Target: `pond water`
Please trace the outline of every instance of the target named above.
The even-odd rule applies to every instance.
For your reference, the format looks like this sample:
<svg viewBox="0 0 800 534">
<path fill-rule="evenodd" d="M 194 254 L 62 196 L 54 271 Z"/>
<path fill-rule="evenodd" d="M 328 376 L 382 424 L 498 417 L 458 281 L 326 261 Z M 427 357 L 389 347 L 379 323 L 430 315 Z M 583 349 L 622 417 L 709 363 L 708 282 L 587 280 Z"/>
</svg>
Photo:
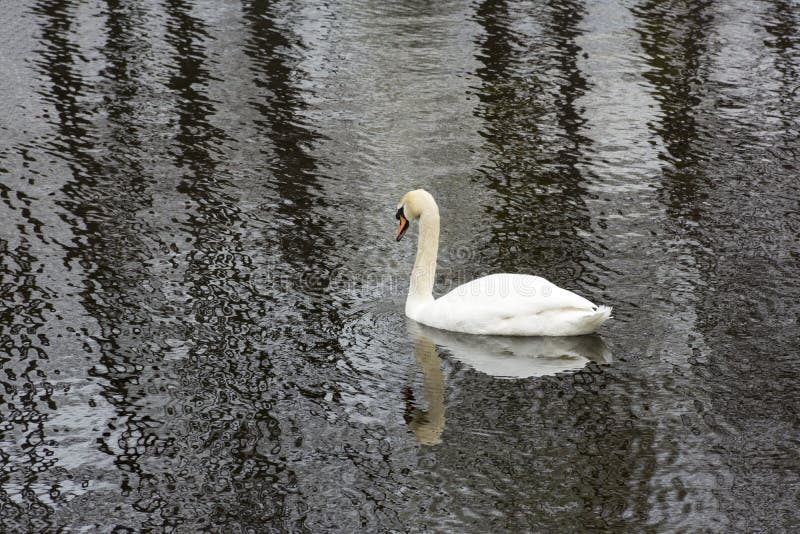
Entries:
<svg viewBox="0 0 800 534">
<path fill-rule="evenodd" d="M 2 3 L 5 24 L 0 27 L 0 445 L 0 530 L 7 532 L 89 531 L 352 532 L 800 531 L 800 324 L 800 7 L 792 0 L 743 1 L 341 1 L 27 0 Z M 396 244 L 394 215 L 400 195 L 419 186 L 432 191 L 441 206 L 442 230 L 436 294 L 488 272 L 535 273 L 615 310 L 596 337 L 574 340 L 468 338 L 424 329 L 404 317 L 403 306 L 415 250 L 416 228 Z"/>
</svg>

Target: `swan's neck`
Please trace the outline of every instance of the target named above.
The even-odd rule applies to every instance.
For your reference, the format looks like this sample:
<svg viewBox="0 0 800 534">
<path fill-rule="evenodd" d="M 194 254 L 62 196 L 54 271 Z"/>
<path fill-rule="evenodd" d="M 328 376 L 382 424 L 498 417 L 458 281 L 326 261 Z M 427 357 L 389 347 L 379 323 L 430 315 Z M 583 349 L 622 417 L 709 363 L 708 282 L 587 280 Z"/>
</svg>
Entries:
<svg viewBox="0 0 800 534">
<path fill-rule="evenodd" d="M 410 311 L 420 305 L 433 301 L 432 291 L 435 278 L 438 248 L 440 225 L 438 210 L 434 209 L 420 216 L 418 245 L 416 259 L 412 271 L 408 296 L 406 303 L 406 314 L 411 316 Z"/>
</svg>

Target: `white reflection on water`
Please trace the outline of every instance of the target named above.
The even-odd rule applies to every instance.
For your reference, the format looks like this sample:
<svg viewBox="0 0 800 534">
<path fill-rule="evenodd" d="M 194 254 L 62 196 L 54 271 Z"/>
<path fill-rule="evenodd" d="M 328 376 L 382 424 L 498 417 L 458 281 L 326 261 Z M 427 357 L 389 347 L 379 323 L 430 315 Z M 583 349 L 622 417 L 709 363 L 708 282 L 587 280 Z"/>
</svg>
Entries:
<svg viewBox="0 0 800 534">
<path fill-rule="evenodd" d="M 527 379 L 578 371 L 592 361 L 601 364 L 609 364 L 614 360 L 611 351 L 599 335 L 560 337 L 485 336 L 446 331 L 428 327 L 409 319 L 407 323 L 409 333 L 413 340 L 416 360 L 423 373 L 423 388 L 427 411 L 413 405 L 413 395 L 407 391 L 406 421 L 409 427 L 414 433 L 419 443 L 432 446 L 441 442 L 441 435 L 445 427 L 445 383 L 440 363 L 437 347 L 444 350 L 450 356 L 477 371 L 501 379 Z"/>
<path fill-rule="evenodd" d="M 430 342 L 446 350 L 452 357 L 478 371 L 491 376 L 504 379 L 521 379 L 535 377 L 552 376 L 560 373 L 580 370 L 591 361 L 601 364 L 610 364 L 613 359 L 611 352 L 601 337 L 597 335 L 564 337 L 522 336 L 485 336 L 453 332 L 431 328 L 409 320 L 408 327 L 416 348 L 423 342 Z"/>
</svg>

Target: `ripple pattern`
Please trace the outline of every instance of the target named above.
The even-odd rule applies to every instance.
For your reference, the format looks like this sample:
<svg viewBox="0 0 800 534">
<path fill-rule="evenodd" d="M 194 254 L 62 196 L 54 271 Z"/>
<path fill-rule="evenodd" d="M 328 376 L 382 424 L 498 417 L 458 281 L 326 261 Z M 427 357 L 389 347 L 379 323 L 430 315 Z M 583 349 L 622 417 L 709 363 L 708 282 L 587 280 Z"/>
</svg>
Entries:
<svg viewBox="0 0 800 534">
<path fill-rule="evenodd" d="M 0 532 L 461 532 L 660 531 L 791 532 L 800 530 L 797 377 L 800 370 L 799 186 L 800 24 L 795 3 L 784 0 L 709 2 L 637 0 L 374 2 L 158 0 L 26 0 L 5 3 L 0 38 L 0 349 Z M 436 294 L 483 274 L 506 271 L 537 274 L 616 309 L 598 344 L 610 357 L 585 358 L 561 372 L 494 377 L 485 361 L 504 345 L 420 334 L 402 313 L 415 248 L 413 229 L 399 245 L 392 238 L 397 198 L 417 186 L 431 190 L 439 201 L 443 221 Z"/>
</svg>

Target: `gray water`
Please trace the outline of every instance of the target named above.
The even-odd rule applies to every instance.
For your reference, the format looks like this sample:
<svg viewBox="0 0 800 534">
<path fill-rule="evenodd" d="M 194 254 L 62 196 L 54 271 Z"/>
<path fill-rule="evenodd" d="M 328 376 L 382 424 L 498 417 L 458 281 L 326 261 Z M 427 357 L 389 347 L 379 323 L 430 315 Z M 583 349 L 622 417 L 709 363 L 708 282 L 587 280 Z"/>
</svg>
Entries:
<svg viewBox="0 0 800 534">
<path fill-rule="evenodd" d="M 795 1 L 360 1 L 6 0 L 0 3 L 0 274 L 0 530 L 7 532 L 379 532 L 530 532 L 621 531 L 797 532 L 800 528 L 800 405 L 798 401 L 800 284 L 800 7 Z M 441 206 L 442 232 L 436 294 L 488 272 L 535 273 L 615 310 L 598 337 L 556 344 L 556 355 L 521 379 L 497 367 L 500 360 L 530 366 L 497 340 L 437 338 L 402 315 L 417 229 L 396 244 L 394 212 L 401 194 L 418 186 L 432 191 Z M 547 353 L 547 340 L 533 340 L 531 350 Z"/>
</svg>

